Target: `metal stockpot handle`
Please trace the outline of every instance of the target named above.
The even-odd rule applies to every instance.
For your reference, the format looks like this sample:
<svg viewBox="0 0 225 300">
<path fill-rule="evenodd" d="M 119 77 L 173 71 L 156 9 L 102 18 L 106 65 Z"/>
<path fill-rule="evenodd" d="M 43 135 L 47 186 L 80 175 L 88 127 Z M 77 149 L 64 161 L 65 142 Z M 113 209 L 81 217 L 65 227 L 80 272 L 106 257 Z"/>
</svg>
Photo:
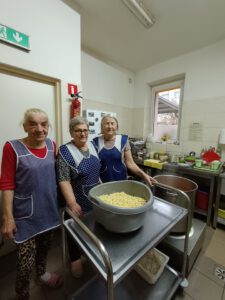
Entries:
<svg viewBox="0 0 225 300">
<path fill-rule="evenodd" d="M 177 197 L 179 195 L 177 193 L 173 193 L 168 191 L 166 191 L 166 194 L 172 197 Z"/>
</svg>

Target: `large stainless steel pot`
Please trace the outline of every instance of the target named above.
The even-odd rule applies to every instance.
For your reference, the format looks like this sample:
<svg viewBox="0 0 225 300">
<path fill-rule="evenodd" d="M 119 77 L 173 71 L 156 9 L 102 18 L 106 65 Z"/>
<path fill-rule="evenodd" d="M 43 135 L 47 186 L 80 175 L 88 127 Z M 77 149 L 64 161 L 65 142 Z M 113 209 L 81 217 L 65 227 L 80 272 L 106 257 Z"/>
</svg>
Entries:
<svg viewBox="0 0 225 300">
<path fill-rule="evenodd" d="M 151 191 L 149 187 L 141 182 L 131 180 L 127 180 L 123 181 L 118 181 L 100 184 L 89 191 L 89 198 L 93 205 L 93 212 L 95 220 L 103 226 L 108 230 L 114 232 L 121 233 L 130 232 L 136 230 L 142 226 L 144 222 L 144 218 L 147 210 L 152 206 L 153 202 L 153 196 Z M 104 194 L 110 194 L 117 192 L 124 192 L 127 194 L 144 198 L 147 201 L 145 205 L 135 208 L 124 208 L 110 205 L 102 201 L 99 197 Z"/>
<path fill-rule="evenodd" d="M 167 186 L 168 187 L 161 187 L 156 185 L 154 188 L 154 192 L 155 196 L 180 206 L 183 207 L 187 208 L 187 203 L 186 199 L 179 194 L 169 189 L 169 187 L 172 187 L 180 190 L 186 193 L 189 197 L 191 201 L 191 219 L 192 221 L 194 211 L 195 201 L 196 190 L 198 189 L 198 185 L 193 181 L 189 179 L 182 177 L 171 175 L 158 175 L 153 178 L 155 179 L 160 183 Z M 183 219 L 185 220 L 181 220 L 173 229 L 172 232 L 182 234 L 186 232 L 187 219 Z M 192 223 L 191 221 L 190 223 L 189 230 L 191 229 Z"/>
</svg>

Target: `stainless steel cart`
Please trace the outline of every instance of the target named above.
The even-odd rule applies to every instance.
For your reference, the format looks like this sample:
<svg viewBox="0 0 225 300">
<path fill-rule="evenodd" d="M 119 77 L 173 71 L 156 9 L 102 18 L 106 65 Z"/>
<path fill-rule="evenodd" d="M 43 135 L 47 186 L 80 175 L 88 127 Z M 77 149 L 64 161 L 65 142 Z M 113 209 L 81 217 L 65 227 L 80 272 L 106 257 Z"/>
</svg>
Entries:
<svg viewBox="0 0 225 300">
<path fill-rule="evenodd" d="M 178 287 L 183 286 L 187 283 L 185 276 L 188 241 L 188 229 L 186 236 L 184 246 L 184 255 L 182 272 L 180 273 L 168 266 L 165 268 L 163 273 L 155 285 L 150 285 L 139 276 L 136 272 L 132 270 L 135 264 L 151 249 L 167 236 L 172 229 L 179 221 L 188 216 L 187 229 L 190 221 L 188 210 L 158 198 L 154 197 L 154 202 L 152 208 L 147 212 L 144 225 L 136 231 L 124 234 L 118 234 L 107 231 L 100 225 L 94 222 L 92 213 L 87 214 L 82 222 L 67 208 L 62 212 L 63 254 L 64 268 L 66 268 L 66 244 L 65 235 L 67 230 L 84 252 L 96 268 L 99 274 L 95 276 L 90 280 L 80 289 L 75 294 L 71 295 L 70 299 L 77 300 L 85 300 L 90 299 L 103 300 L 134 300 L 141 299 L 145 300 L 150 299 L 171 299 Z M 185 197 L 190 208 L 190 199 L 186 194 L 179 190 L 172 188 Z M 71 216 L 71 219 L 65 220 L 65 211 Z"/>
</svg>

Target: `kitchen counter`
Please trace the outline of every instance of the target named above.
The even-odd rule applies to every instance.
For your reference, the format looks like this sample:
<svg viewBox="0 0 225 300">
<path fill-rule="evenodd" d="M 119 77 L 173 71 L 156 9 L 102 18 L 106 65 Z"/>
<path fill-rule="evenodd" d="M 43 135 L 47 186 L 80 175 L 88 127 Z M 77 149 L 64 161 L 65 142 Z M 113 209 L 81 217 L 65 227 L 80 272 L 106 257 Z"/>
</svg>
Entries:
<svg viewBox="0 0 225 300">
<path fill-rule="evenodd" d="M 149 167 L 151 170 L 151 176 L 154 176 L 160 172 L 163 174 L 179 175 L 183 175 L 188 177 L 192 179 L 193 177 L 196 178 L 196 181 L 203 179 L 206 179 L 209 183 L 209 198 L 208 209 L 207 211 L 201 210 L 197 208 L 195 210 L 196 214 L 205 215 L 207 220 L 206 220 L 208 227 L 211 223 L 211 219 L 213 212 L 213 207 L 215 208 L 219 202 L 220 192 L 221 177 L 220 176 L 223 171 L 222 165 L 218 170 L 212 172 L 208 170 L 199 169 L 189 166 L 183 166 L 176 163 L 165 163 L 162 170 L 158 170 L 144 165 L 144 161 L 136 159 L 134 161 L 146 171 Z M 215 229 L 216 226 L 215 216 L 212 224 Z M 214 200 L 215 195 L 215 202 Z"/>
</svg>

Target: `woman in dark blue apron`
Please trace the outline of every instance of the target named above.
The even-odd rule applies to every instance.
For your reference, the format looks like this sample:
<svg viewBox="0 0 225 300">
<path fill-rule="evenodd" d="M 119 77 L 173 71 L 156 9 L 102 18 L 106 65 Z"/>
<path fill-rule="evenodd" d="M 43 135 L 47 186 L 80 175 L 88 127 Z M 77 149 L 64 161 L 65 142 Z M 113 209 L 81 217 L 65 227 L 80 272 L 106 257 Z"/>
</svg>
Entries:
<svg viewBox="0 0 225 300">
<path fill-rule="evenodd" d="M 92 205 L 88 198 L 88 193 L 90 189 L 100 183 L 99 178 L 100 164 L 97 152 L 92 142 L 88 142 L 88 136 L 89 126 L 87 120 L 81 117 L 77 117 L 70 120 L 70 132 L 72 139 L 70 142 L 60 147 L 57 157 L 57 175 L 60 189 L 68 207 L 76 216 L 80 217 L 92 209 Z M 71 261 L 71 272 L 74 277 L 80 277 L 83 272 L 82 262 L 80 258 L 81 254 L 79 249 L 68 234 L 68 248 Z"/>
<path fill-rule="evenodd" d="M 133 174 L 141 178 L 149 184 L 152 185 L 155 181 L 154 179 L 140 169 L 134 161 L 132 157 L 131 151 L 127 135 L 123 135 L 117 134 L 118 122 L 116 118 L 109 115 L 105 115 L 101 121 L 101 125 L 102 135 L 93 139 L 95 145 L 97 149 L 101 164 L 100 175 L 102 182 L 125 180 L 127 179 L 127 169 Z"/>
<path fill-rule="evenodd" d="M 2 169 L 0 183 L 0 189 L 2 190 L 3 216 L 2 232 L 4 237 L 10 239 L 14 239 L 17 245 L 17 264 L 16 287 L 17 299 L 25 300 L 29 299 L 29 286 L 33 267 L 36 266 L 36 273 L 38 281 L 54 288 L 62 285 L 62 278 L 56 274 L 46 272 L 46 260 L 50 244 L 51 230 L 59 226 L 59 218 L 56 181 L 55 166 L 55 145 L 51 140 L 47 138 L 49 123 L 46 113 L 39 109 L 30 109 L 25 112 L 23 126 L 27 136 L 19 140 L 13 140 L 6 143 L 3 150 Z"/>
</svg>

